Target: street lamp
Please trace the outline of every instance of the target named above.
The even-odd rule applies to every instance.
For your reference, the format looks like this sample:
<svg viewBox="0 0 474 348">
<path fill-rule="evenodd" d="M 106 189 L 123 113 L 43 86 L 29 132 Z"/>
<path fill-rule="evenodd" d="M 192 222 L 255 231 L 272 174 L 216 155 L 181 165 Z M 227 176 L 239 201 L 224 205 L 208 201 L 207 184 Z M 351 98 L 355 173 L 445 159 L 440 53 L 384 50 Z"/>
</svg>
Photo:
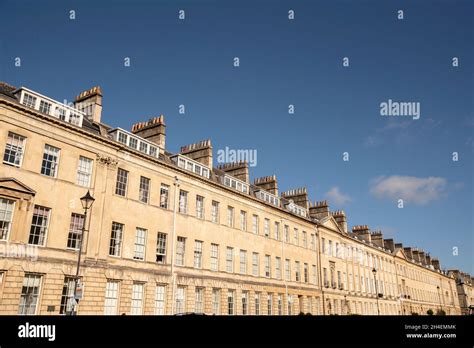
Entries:
<svg viewBox="0 0 474 348">
<path fill-rule="evenodd" d="M 84 196 L 80 198 L 81 203 L 84 210 L 84 217 L 81 234 L 79 238 L 79 244 L 78 257 L 74 287 L 74 298 L 76 302 L 70 315 L 77 315 L 77 309 L 78 299 L 76 298 L 79 279 L 80 265 L 83 241 L 85 232 L 85 228 L 87 217 L 87 212 L 92 206 L 95 200 L 92 196 L 88 190 Z"/>
<path fill-rule="evenodd" d="M 377 311 L 378 315 L 380 315 L 379 305 L 379 301 L 378 286 L 376 276 L 377 271 L 374 267 L 372 271 L 374 275 L 374 278 L 376 294 Z"/>
</svg>

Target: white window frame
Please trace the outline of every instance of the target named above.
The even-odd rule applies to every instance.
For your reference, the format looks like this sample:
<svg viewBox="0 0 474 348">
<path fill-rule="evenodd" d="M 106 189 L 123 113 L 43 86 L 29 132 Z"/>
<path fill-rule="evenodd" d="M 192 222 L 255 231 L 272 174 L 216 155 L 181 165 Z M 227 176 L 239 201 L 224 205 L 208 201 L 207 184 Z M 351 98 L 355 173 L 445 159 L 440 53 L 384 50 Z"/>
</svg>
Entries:
<svg viewBox="0 0 474 348">
<path fill-rule="evenodd" d="M 175 262 L 177 266 L 184 266 L 185 264 L 185 250 L 186 238 L 181 236 L 178 236 L 177 238 L 176 253 L 176 260 Z"/>
<path fill-rule="evenodd" d="M 20 297 L 19 307 L 18 310 L 18 314 L 23 315 L 33 315 L 37 314 L 42 289 L 42 285 L 43 275 L 39 274 L 31 273 L 25 273 L 23 280 Z M 28 299 L 33 299 L 29 302 Z M 33 288 L 33 291 L 29 290 Z"/>
<path fill-rule="evenodd" d="M 247 274 L 247 251 L 241 249 L 239 254 L 240 268 L 240 274 Z"/>
<path fill-rule="evenodd" d="M 252 255 L 252 275 L 258 277 L 259 275 L 259 253 L 253 252 Z"/>
<path fill-rule="evenodd" d="M 33 213 L 28 240 L 28 244 L 33 245 L 41 246 L 45 246 L 48 232 L 51 214 L 51 208 L 38 205 L 34 205 Z M 35 237 L 37 234 L 38 243 L 32 243 L 32 234 L 33 230 L 39 234 L 35 233 Z M 38 223 L 38 219 L 42 217 L 41 223 Z M 37 210 L 40 211 L 40 214 L 36 214 Z M 41 214 L 43 216 L 38 216 Z"/>
<path fill-rule="evenodd" d="M 92 174 L 93 170 L 93 160 L 84 156 L 79 156 L 77 171 L 76 176 L 76 184 L 83 187 L 90 187 Z"/>
<path fill-rule="evenodd" d="M 204 302 L 205 288 L 203 287 L 196 287 L 195 290 L 195 313 L 204 313 Z"/>
<path fill-rule="evenodd" d="M 194 268 L 198 268 L 198 269 L 202 268 L 203 250 L 203 241 L 195 240 L 194 260 Z"/>
<path fill-rule="evenodd" d="M 175 310 L 176 308 L 175 313 L 178 314 L 185 313 L 186 311 L 186 289 L 188 289 L 184 286 L 178 286 L 177 289 L 176 293 L 176 297 Z"/>
<path fill-rule="evenodd" d="M 214 243 L 212 243 L 211 246 L 211 256 L 210 254 L 211 259 L 210 266 L 212 271 L 218 271 L 219 269 L 219 245 Z"/>
<path fill-rule="evenodd" d="M 2 197 L 0 197 L 0 223 L 1 227 L 0 232 L 0 240 L 4 240 L 4 241 L 8 240 L 10 233 L 12 225 L 14 214 L 16 202 L 13 200 Z"/>
<path fill-rule="evenodd" d="M 203 196 L 197 195 L 196 196 L 196 217 L 200 219 L 204 219 L 205 213 L 204 209 L 205 199 Z"/>
<path fill-rule="evenodd" d="M 147 229 L 146 229 L 138 227 L 136 229 L 134 245 L 134 254 L 133 259 L 135 260 L 144 261 L 146 257 L 146 244 L 148 232 Z"/>
<path fill-rule="evenodd" d="M 221 294 L 221 290 L 219 289 L 214 288 L 213 290 L 212 288 L 212 313 L 215 315 L 220 315 L 220 310 Z"/>
<path fill-rule="evenodd" d="M 132 285 L 131 309 L 130 315 L 142 315 L 143 313 L 143 307 L 144 287 L 145 289 L 144 283 L 134 282 Z"/>
<path fill-rule="evenodd" d="M 160 191 L 160 207 L 164 209 L 168 209 L 169 205 L 169 185 L 163 184 L 161 184 Z"/>
<path fill-rule="evenodd" d="M 12 165 L 19 168 L 22 164 L 25 152 L 27 138 L 19 134 L 12 132 L 8 132 L 7 140 L 3 157 L 3 163 L 7 164 Z M 13 156 L 13 162 L 9 161 L 8 158 Z M 8 155 L 6 154 L 8 150 Z"/>
<path fill-rule="evenodd" d="M 264 259 L 265 265 L 265 274 L 264 274 L 266 278 L 271 278 L 271 256 L 269 255 L 265 255 Z"/>
<path fill-rule="evenodd" d="M 211 221 L 214 223 L 219 223 L 219 202 L 213 200 L 212 202 L 211 215 Z"/>
<path fill-rule="evenodd" d="M 57 178 L 60 159 L 61 150 L 58 148 L 48 144 L 45 144 L 42 161 L 40 173 L 45 176 L 55 178 Z M 51 165 L 49 168 L 45 163 L 50 163 Z M 50 174 L 45 173 L 50 170 Z"/>
<path fill-rule="evenodd" d="M 227 247 L 226 250 L 226 272 L 231 273 L 235 272 L 234 271 L 234 254 L 233 250 L 235 250 L 231 247 Z"/>
<path fill-rule="evenodd" d="M 179 207 L 178 212 L 182 214 L 187 214 L 188 204 L 188 192 L 184 190 L 180 190 L 179 195 Z"/>
<path fill-rule="evenodd" d="M 115 194 L 122 197 L 126 197 L 127 195 L 128 187 L 129 171 L 126 170 L 122 168 L 117 168 L 117 173 L 115 189 Z"/>
<path fill-rule="evenodd" d="M 143 176 L 140 176 L 139 191 L 139 201 L 146 204 L 149 204 L 150 199 L 151 183 L 151 179 Z"/>
<path fill-rule="evenodd" d="M 228 206 L 227 209 L 227 226 L 231 228 L 235 227 L 234 226 L 234 207 L 230 206 Z"/>
<path fill-rule="evenodd" d="M 242 210 L 241 209 L 240 216 L 240 229 L 243 231 L 247 231 L 247 212 Z"/>
<path fill-rule="evenodd" d="M 252 217 L 252 232 L 257 235 L 259 234 L 259 216 L 255 214 L 253 214 Z"/>
<path fill-rule="evenodd" d="M 166 285 L 161 284 L 157 284 L 155 290 L 155 307 L 154 311 L 155 315 L 165 315 L 166 313 Z"/>
<path fill-rule="evenodd" d="M 165 264 L 166 262 L 166 258 L 167 238 L 167 234 L 162 232 L 157 232 L 157 241 L 155 257 L 155 261 L 160 264 Z M 162 257 L 162 260 L 158 260 L 159 257 Z"/>
<path fill-rule="evenodd" d="M 118 257 L 122 256 L 121 255 L 123 241 L 124 229 L 125 228 L 124 224 L 123 224 L 113 221 L 112 224 L 110 240 L 109 249 L 109 256 Z"/>
<path fill-rule="evenodd" d="M 116 280 L 108 280 L 106 284 L 105 296 L 104 303 L 104 315 L 118 315 L 118 307 L 120 287 L 120 282 Z"/>
</svg>

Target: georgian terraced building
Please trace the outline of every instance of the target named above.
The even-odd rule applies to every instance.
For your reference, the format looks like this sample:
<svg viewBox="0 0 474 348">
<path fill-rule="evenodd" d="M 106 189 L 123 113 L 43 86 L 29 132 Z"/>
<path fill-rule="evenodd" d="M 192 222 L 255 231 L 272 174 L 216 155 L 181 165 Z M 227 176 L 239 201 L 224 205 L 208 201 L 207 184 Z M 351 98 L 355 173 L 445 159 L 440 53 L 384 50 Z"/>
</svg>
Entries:
<svg viewBox="0 0 474 348">
<path fill-rule="evenodd" d="M 461 313 L 455 276 L 442 271 L 438 261 L 419 249 L 408 248 L 383 238 L 381 231 L 372 231 L 365 225 L 349 229 L 344 211 L 331 212 L 326 201 L 310 202 L 305 188 L 298 188 L 279 193 L 276 176 L 257 178 L 251 184 L 247 163 L 229 163 L 214 167 L 211 141 L 207 140 L 182 147 L 180 153 L 169 153 L 166 148 L 166 128 L 163 116 L 134 124 L 130 131 L 111 127 L 101 122 L 102 91 L 96 87 L 82 93 L 68 106 L 26 88 L 18 88 L 2 83 L 0 87 L 0 147 L 4 157 L 0 167 L 0 308 L 0 314 L 64 314 L 71 311 L 77 260 L 83 225 L 85 230 L 82 246 L 80 276 L 84 294 L 77 307 L 78 314 L 175 314 L 189 312 L 225 315 L 244 315 L 343 314 L 397 315 L 442 310 L 449 314 Z M 85 220 L 79 198 L 89 190 L 96 199 Z"/>
</svg>

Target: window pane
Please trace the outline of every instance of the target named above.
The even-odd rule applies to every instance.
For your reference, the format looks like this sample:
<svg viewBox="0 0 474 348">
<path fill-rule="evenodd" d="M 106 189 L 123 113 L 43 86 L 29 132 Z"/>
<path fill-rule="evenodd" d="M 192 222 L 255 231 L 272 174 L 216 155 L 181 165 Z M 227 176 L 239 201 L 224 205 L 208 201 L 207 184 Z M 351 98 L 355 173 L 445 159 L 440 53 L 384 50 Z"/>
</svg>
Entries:
<svg viewBox="0 0 474 348">
<path fill-rule="evenodd" d="M 163 285 L 158 285 L 156 286 L 155 295 L 155 315 L 164 315 L 165 313 L 165 303 L 166 287 Z"/>
<path fill-rule="evenodd" d="M 43 207 L 39 206 L 35 206 L 34 208 L 32 221 L 30 229 L 29 241 L 27 242 L 30 244 L 44 246 L 49 222 L 50 208 Z"/>
<path fill-rule="evenodd" d="M 111 236 L 110 240 L 109 255 L 114 256 L 120 256 L 121 254 L 121 246 L 122 242 L 124 225 L 119 223 L 113 222 L 112 225 Z"/>
<path fill-rule="evenodd" d="M 128 174 L 129 172 L 120 168 L 118 168 L 117 175 L 116 188 L 115 192 L 117 195 L 124 196 L 126 195 L 128 179 Z"/>
<path fill-rule="evenodd" d="M 84 224 L 84 215 L 78 214 L 73 213 L 71 216 L 70 226 L 69 230 L 67 247 L 70 248 L 74 249 L 78 249 L 79 248 L 79 244 L 82 233 L 82 229 Z"/>
<path fill-rule="evenodd" d="M 141 283 L 134 283 L 132 287 L 131 311 L 132 316 L 133 315 L 142 315 L 143 313 L 143 293 L 144 285 Z"/>
<path fill-rule="evenodd" d="M 167 235 L 164 233 L 158 232 L 157 237 L 156 262 L 159 263 L 165 263 L 166 261 L 166 241 Z"/>
<path fill-rule="evenodd" d="M 135 245 L 134 255 L 134 259 L 139 260 L 144 260 L 145 258 L 146 241 L 147 231 L 146 229 L 138 228 L 136 228 Z"/>
<path fill-rule="evenodd" d="M 144 203 L 148 203 L 149 202 L 150 184 L 150 179 L 142 176 L 140 177 L 139 194 L 139 200 Z"/>
<path fill-rule="evenodd" d="M 161 185 L 160 194 L 160 207 L 166 209 L 168 209 L 169 188 L 169 186 L 164 184 L 163 184 Z"/>
<path fill-rule="evenodd" d="M 75 278 L 66 276 L 64 279 L 63 288 L 61 298 L 60 310 L 60 314 L 66 314 L 67 311 L 72 311 L 72 304 L 70 305 L 71 300 L 74 295 L 75 283 Z"/>
<path fill-rule="evenodd" d="M 82 156 L 80 156 L 77 171 L 77 184 L 81 186 L 88 187 L 90 186 L 90 181 L 92 172 L 93 160 Z"/>
<path fill-rule="evenodd" d="M 7 240 L 8 238 L 9 232 L 11 228 L 11 225 L 13 217 L 14 201 L 3 198 L 0 198 L 0 240 Z"/>
<path fill-rule="evenodd" d="M 119 281 L 108 281 L 106 285 L 105 301 L 104 306 L 104 314 L 107 315 L 117 315 L 118 303 Z"/>
<path fill-rule="evenodd" d="M 17 166 L 21 166 L 23 156 L 25 148 L 25 144 L 26 138 L 20 135 L 13 133 L 9 132 L 4 154 L 3 161 L 6 163 L 11 164 Z"/>
<path fill-rule="evenodd" d="M 25 273 L 20 299 L 19 306 L 18 314 L 25 315 L 32 315 L 36 314 L 38 300 L 42 276 L 40 275 Z"/>
<path fill-rule="evenodd" d="M 60 149 L 54 147 L 49 145 L 45 145 L 43 156 L 43 159 L 41 169 L 41 174 L 48 176 L 55 177 L 57 176 L 57 170 L 58 166 Z"/>
</svg>

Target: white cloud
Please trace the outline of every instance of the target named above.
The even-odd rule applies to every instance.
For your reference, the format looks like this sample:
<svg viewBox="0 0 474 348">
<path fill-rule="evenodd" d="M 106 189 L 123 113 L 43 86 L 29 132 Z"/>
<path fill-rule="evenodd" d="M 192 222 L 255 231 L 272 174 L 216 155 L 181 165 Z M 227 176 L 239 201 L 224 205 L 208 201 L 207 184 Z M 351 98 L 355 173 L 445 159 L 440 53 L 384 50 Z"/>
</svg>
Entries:
<svg viewBox="0 0 474 348">
<path fill-rule="evenodd" d="M 446 179 L 439 177 L 430 177 L 422 178 L 410 176 L 402 176 L 394 175 L 392 176 L 384 176 L 378 177 L 372 180 L 370 186 L 371 194 L 378 198 L 386 198 L 394 200 L 402 199 L 406 202 L 410 202 L 415 204 L 422 205 L 438 199 L 444 194 L 447 183 Z"/>
<path fill-rule="evenodd" d="M 351 197 L 341 192 L 338 186 L 333 186 L 325 195 L 325 196 L 329 201 L 329 203 L 333 203 L 337 205 L 342 205 L 351 201 Z"/>
</svg>

